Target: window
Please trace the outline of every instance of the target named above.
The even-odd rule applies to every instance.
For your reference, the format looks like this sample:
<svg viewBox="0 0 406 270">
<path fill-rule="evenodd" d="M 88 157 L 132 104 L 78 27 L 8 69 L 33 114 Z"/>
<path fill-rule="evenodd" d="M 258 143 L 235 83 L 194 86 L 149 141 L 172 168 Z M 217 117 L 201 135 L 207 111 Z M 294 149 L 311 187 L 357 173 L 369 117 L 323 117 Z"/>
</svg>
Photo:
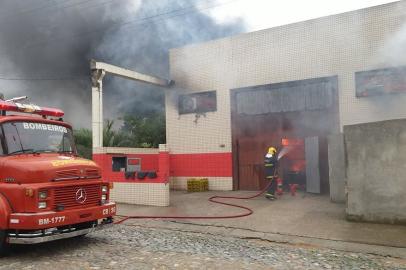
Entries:
<svg viewBox="0 0 406 270">
<path fill-rule="evenodd" d="M 137 172 L 141 171 L 141 158 L 128 158 L 127 163 L 127 172 Z"/>
<path fill-rule="evenodd" d="M 125 172 L 127 168 L 126 163 L 127 165 L 127 158 L 125 157 L 112 157 L 112 171 L 115 172 Z"/>
<path fill-rule="evenodd" d="M 42 153 L 51 152 L 61 152 L 76 153 L 72 132 L 71 130 L 61 125 L 49 124 L 33 122 L 8 122 L 3 125 L 5 144 L 8 150 L 8 154 L 19 154 L 27 152 L 44 152 Z"/>
</svg>

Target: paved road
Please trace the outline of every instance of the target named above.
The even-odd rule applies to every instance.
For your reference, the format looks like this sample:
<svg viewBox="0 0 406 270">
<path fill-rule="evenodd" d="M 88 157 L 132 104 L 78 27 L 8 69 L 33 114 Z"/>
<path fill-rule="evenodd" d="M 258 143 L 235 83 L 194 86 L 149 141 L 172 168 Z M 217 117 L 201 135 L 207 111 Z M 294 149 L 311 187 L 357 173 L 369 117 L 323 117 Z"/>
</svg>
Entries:
<svg viewBox="0 0 406 270">
<path fill-rule="evenodd" d="M 316 249 L 312 247 L 297 246 L 278 244 L 256 240 L 251 240 L 204 234 L 133 226 L 119 225 L 105 231 L 98 232 L 81 239 L 72 239 L 38 245 L 13 248 L 8 257 L 0 259 L 0 269 L 39 269 L 43 270 L 66 269 L 211 269 L 351 269 L 406 269 L 406 261 L 397 259 L 365 254 L 340 252 L 326 249 Z"/>
</svg>

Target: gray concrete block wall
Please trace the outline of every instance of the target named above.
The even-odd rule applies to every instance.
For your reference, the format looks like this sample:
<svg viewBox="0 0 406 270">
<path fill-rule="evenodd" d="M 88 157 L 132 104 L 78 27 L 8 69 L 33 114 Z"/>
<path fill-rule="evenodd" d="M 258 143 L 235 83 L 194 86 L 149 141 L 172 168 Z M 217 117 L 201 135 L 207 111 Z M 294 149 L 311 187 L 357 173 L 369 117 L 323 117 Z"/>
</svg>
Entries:
<svg viewBox="0 0 406 270">
<path fill-rule="evenodd" d="M 394 120 L 347 126 L 344 127 L 344 136 L 345 140 L 347 164 L 347 186 L 348 192 L 347 215 L 349 219 L 375 222 L 394 223 L 406 224 L 406 119 L 401 120 Z"/>
<path fill-rule="evenodd" d="M 332 202 L 341 203 L 345 203 L 346 201 L 345 184 L 346 186 L 346 172 L 345 174 L 346 167 L 345 162 L 344 141 L 344 137 L 342 133 L 338 134 L 333 134 L 328 137 L 328 147 L 329 175 L 330 197 Z"/>
</svg>

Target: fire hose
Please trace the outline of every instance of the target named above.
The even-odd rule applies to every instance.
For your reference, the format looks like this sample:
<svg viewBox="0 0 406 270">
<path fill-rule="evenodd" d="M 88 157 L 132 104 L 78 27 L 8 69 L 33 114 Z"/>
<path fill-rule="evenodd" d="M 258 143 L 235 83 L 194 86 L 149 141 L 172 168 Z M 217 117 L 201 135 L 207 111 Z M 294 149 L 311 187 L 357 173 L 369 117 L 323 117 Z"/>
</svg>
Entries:
<svg viewBox="0 0 406 270">
<path fill-rule="evenodd" d="M 114 223 L 116 224 L 120 224 L 130 219 L 225 219 L 245 217 L 253 214 L 254 212 L 252 209 L 245 206 L 216 200 L 217 199 L 230 199 L 247 200 L 255 198 L 261 195 L 268 189 L 272 182 L 271 180 L 265 188 L 258 193 L 254 195 L 246 197 L 226 196 L 213 196 L 208 199 L 208 201 L 214 203 L 228 206 L 245 210 L 245 212 L 236 215 L 212 216 L 181 216 L 183 215 L 177 216 L 147 216 L 149 215 L 141 216 L 143 215 L 137 216 L 138 215 L 132 216 L 120 216 L 124 218 Z"/>
</svg>

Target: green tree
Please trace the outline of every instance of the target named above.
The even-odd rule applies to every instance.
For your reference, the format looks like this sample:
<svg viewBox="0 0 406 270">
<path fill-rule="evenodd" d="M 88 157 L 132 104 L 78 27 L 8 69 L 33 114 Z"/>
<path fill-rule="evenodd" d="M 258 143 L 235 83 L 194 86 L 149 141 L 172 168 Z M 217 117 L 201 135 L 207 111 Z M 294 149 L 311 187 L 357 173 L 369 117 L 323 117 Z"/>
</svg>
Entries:
<svg viewBox="0 0 406 270">
<path fill-rule="evenodd" d="M 74 133 L 73 131 L 75 141 L 79 156 L 89 159 L 93 158 L 92 157 L 92 133 L 89 129 L 81 128 L 82 129 L 74 130 Z"/>
<path fill-rule="evenodd" d="M 166 142 L 165 129 L 165 118 L 163 114 L 154 114 L 152 115 L 143 117 L 137 116 L 127 115 L 123 118 L 124 122 L 124 125 L 121 130 L 128 135 L 131 139 L 132 145 L 130 146 L 137 147 L 158 147 L 158 145 Z"/>
<path fill-rule="evenodd" d="M 106 120 L 103 131 L 103 146 L 108 147 L 139 147 L 143 148 L 158 147 L 158 145 L 166 142 L 165 131 L 165 118 L 163 114 L 155 114 L 143 117 L 127 115 L 123 118 L 124 124 L 120 130 L 113 130 L 114 120 Z M 74 130 L 74 136 L 79 155 L 85 158 L 92 159 L 92 133 L 90 129 L 81 128 L 83 129 Z"/>
<path fill-rule="evenodd" d="M 132 140 L 128 133 L 125 132 L 121 130 L 117 131 L 113 130 L 114 121 L 112 120 L 106 120 L 103 131 L 103 146 L 106 147 L 129 147 L 133 145 Z"/>
</svg>

